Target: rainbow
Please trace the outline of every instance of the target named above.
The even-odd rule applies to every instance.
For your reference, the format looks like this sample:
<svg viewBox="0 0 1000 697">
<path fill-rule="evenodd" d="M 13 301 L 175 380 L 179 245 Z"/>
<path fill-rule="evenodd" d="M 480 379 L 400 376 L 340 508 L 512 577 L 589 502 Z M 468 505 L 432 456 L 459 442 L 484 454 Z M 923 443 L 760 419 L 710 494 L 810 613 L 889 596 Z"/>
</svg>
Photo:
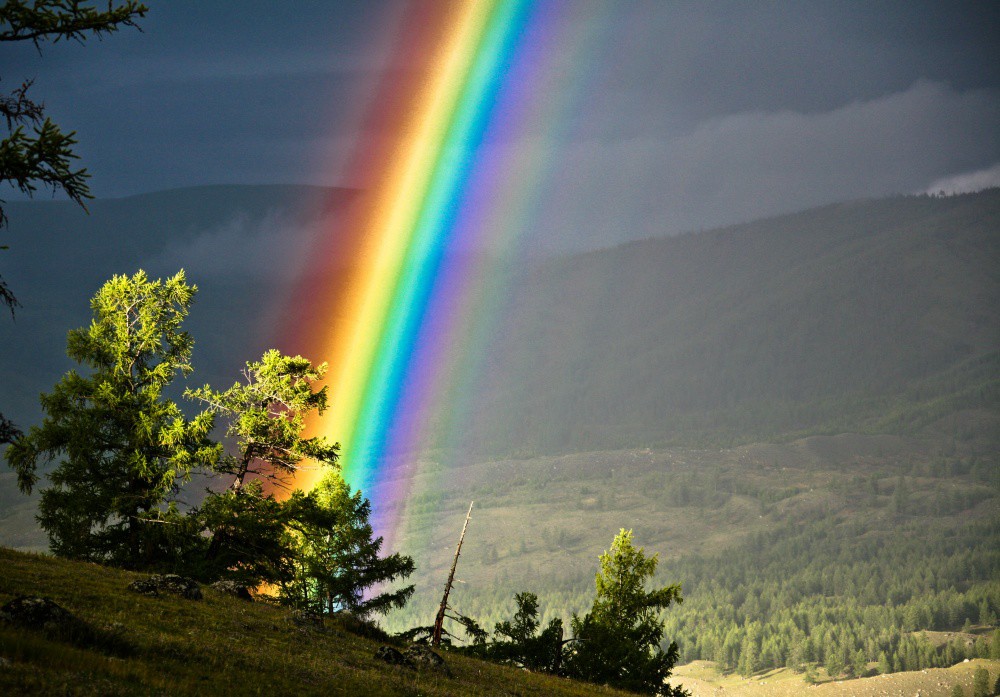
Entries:
<svg viewBox="0 0 1000 697">
<path fill-rule="evenodd" d="M 341 443 L 345 477 L 367 494 L 383 480 L 406 481 L 404 474 L 432 428 L 461 428 L 446 416 L 463 397 L 459 384 L 477 369 L 474 357 L 488 335 L 479 319 L 490 315 L 507 275 L 487 272 L 487 266 L 514 253 L 532 212 L 547 165 L 543 153 L 517 145 L 517 135 L 567 120 L 558 117 L 572 107 L 572 89 L 555 98 L 545 94 L 547 58 L 559 42 L 580 44 L 555 18 L 566 8 L 525 0 L 470 0 L 414 4 L 400 20 L 392 62 L 408 69 L 390 71 L 375 92 L 362 130 L 371 136 L 360 141 L 344 178 L 363 185 L 348 213 L 313 251 L 294 305 L 308 307 L 307 320 L 286 328 L 282 345 L 328 365 L 329 409 L 310 424 L 310 431 Z M 304 468 L 296 478 L 296 487 L 309 490 L 321 474 Z M 382 492 L 374 507 L 391 507 L 405 492 Z"/>
</svg>

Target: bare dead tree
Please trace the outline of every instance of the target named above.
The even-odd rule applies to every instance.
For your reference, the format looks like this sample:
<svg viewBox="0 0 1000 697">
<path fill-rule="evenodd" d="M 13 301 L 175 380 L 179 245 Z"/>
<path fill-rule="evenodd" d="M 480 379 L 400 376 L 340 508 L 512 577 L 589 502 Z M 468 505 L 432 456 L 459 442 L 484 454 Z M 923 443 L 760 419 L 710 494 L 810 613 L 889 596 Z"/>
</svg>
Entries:
<svg viewBox="0 0 1000 697">
<path fill-rule="evenodd" d="M 445 587 L 443 596 L 435 621 L 432 636 L 432 646 L 437 647 L 440 645 L 444 620 L 448 606 L 448 599 L 453 583 L 459 557 L 461 549 L 470 519 L 474 502 L 470 502 L 470 506 L 461 533 L 455 553 L 453 561 Z"/>
</svg>

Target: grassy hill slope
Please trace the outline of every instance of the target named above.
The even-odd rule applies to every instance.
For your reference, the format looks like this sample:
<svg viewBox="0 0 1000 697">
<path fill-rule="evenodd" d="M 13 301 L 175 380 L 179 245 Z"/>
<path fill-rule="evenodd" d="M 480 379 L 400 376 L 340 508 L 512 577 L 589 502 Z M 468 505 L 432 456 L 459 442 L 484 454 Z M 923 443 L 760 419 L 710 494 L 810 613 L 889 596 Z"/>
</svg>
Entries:
<svg viewBox="0 0 1000 697">
<path fill-rule="evenodd" d="M 5 695 L 346 695 L 614 695 L 622 692 L 507 668 L 445 653 L 452 677 L 390 666 L 372 658 L 380 643 L 351 634 L 335 621 L 327 621 L 323 632 L 294 626 L 287 610 L 262 604 L 250 604 L 205 588 L 204 600 L 194 601 L 171 597 L 146 598 L 125 589 L 139 574 L 0 549 L 0 606 L 19 594 L 47 596 L 99 630 L 114 635 L 120 648 L 110 653 L 51 640 L 37 633 L 0 624 L 0 692 Z"/>
</svg>

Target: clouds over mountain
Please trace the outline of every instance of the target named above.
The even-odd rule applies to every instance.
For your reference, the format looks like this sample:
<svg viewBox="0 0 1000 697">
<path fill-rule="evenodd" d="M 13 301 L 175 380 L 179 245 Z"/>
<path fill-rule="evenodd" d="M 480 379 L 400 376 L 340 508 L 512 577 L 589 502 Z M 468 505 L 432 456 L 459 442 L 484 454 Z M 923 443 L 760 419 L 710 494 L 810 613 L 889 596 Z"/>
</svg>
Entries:
<svg viewBox="0 0 1000 697">
<path fill-rule="evenodd" d="M 584 140 L 570 144 L 561 160 L 544 227 L 552 231 L 551 244 L 604 240 L 610 242 L 735 223 L 838 200 L 920 191 L 941 177 L 986 168 L 1000 158 L 1000 92 L 983 89 L 960 91 L 941 83 L 921 81 L 904 91 L 819 112 L 758 110 L 704 119 L 687 130 L 659 135 L 646 134 L 625 140 Z"/>
</svg>

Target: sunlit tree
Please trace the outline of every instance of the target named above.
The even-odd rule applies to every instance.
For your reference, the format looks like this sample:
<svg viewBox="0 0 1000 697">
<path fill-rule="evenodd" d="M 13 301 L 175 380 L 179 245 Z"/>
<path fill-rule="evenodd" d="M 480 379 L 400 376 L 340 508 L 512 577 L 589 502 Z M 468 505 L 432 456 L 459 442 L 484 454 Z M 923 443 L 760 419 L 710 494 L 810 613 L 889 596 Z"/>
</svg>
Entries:
<svg viewBox="0 0 1000 697">
<path fill-rule="evenodd" d="M 383 538 L 375 536 L 370 522 L 371 504 L 359 491 L 353 491 L 337 470 L 328 473 L 308 495 L 312 507 L 303 507 L 302 515 L 294 516 L 292 525 L 295 554 L 295 571 L 292 582 L 283 586 L 282 595 L 290 602 L 323 614 L 345 611 L 362 618 L 385 614 L 391 610 L 403 607 L 414 591 L 414 585 L 390 588 L 391 583 L 407 579 L 415 569 L 412 557 L 397 553 L 381 556 Z"/>
<path fill-rule="evenodd" d="M 190 373 L 191 337 L 181 327 L 198 288 L 187 283 L 183 270 L 165 281 L 151 280 L 141 270 L 133 276 L 115 276 L 100 289 L 91 302 L 93 319 L 89 327 L 69 331 L 67 354 L 88 370 L 68 372 L 41 401 L 46 418 L 10 445 L 4 456 L 16 472 L 21 491 L 30 492 L 39 480 L 38 468 L 53 460 L 59 464 L 48 476 L 51 485 L 42 490 L 38 518 L 56 555 L 131 567 L 149 566 L 168 551 L 161 548 L 172 536 L 163 526 L 180 525 L 178 509 L 167 506 L 168 499 L 197 467 L 207 467 L 218 458 L 220 448 L 208 439 L 214 420 L 207 410 L 188 421 L 176 403 L 162 395 L 175 378 Z"/>
<path fill-rule="evenodd" d="M 226 576 L 250 586 L 288 583 L 293 579 L 295 544 L 289 526 L 311 506 L 300 492 L 281 502 L 273 495 L 277 489 L 291 490 L 294 475 L 302 467 L 337 468 L 339 446 L 321 437 L 304 438 L 305 419 L 312 413 L 325 410 L 327 389 L 316 385 L 325 370 L 325 364 L 316 366 L 301 356 L 290 357 L 269 349 L 259 361 L 246 363 L 241 380 L 222 392 L 207 386 L 185 392 L 187 398 L 200 402 L 225 424 L 225 433 L 233 446 L 219 456 L 209 470 L 222 481 L 222 490 L 212 490 L 197 512 L 211 541 L 198 574 L 210 578 Z"/>
<path fill-rule="evenodd" d="M 610 685 L 645 694 L 681 695 L 688 694 L 680 688 L 666 686 L 663 681 L 669 677 L 678 657 L 677 644 L 672 642 L 665 652 L 660 646 L 664 631 L 660 613 L 672 603 L 682 601 L 680 584 L 676 584 L 649 591 L 645 589 L 646 582 L 654 575 L 658 561 L 657 554 L 647 558 L 643 549 L 632 544 L 632 531 L 622 529 L 614 539 L 611 548 L 600 557 L 600 568 L 596 576 L 596 595 L 590 612 L 582 617 L 574 616 L 572 622 L 575 641 L 566 661 L 566 670 L 572 676 L 591 682 Z"/>
</svg>

